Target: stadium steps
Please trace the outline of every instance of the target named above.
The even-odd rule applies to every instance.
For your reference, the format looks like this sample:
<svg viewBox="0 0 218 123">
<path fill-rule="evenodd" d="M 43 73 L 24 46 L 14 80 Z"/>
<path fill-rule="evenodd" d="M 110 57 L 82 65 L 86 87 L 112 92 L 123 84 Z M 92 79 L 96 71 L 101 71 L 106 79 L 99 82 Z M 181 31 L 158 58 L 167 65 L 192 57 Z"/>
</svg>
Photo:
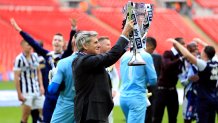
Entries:
<svg viewBox="0 0 218 123">
<path fill-rule="evenodd" d="M 118 36 L 122 33 L 121 32 L 113 28 L 99 19 L 92 15 L 89 16 L 92 21 L 97 23 L 101 26 L 106 29 L 113 34 L 117 36 Z M 111 19 L 110 17 L 109 19 Z"/>
<path fill-rule="evenodd" d="M 197 0 L 195 1 L 203 7 L 206 8 L 214 8 L 218 7 L 218 1 L 216 0 Z"/>
<path fill-rule="evenodd" d="M 180 15 L 175 11 L 167 9 L 155 9 L 154 13 L 154 17 L 150 28 L 148 32 L 148 36 L 152 36 L 156 38 L 158 43 L 157 50 L 158 53 L 162 54 L 166 49 L 170 49 L 171 45 L 165 41 L 167 38 L 178 37 L 184 37 L 187 42 L 193 39 L 193 37 L 198 37 L 200 36 L 196 34 L 195 31 L 190 28 L 184 21 L 183 17 Z M 92 11 L 95 16 L 109 25 L 118 30 L 121 31 L 120 28 L 121 23 L 122 25 L 123 16 L 119 9 L 100 8 Z M 112 21 L 105 20 L 105 16 L 107 18 L 111 18 L 114 20 Z M 112 15 L 114 16 L 109 16 Z"/>
<path fill-rule="evenodd" d="M 19 6 L 59 6 L 58 2 L 53 0 L 0 0 L 0 5 L 4 5 Z"/>
<path fill-rule="evenodd" d="M 100 6 L 103 7 L 109 7 L 116 8 L 123 7 L 129 0 L 92 0 Z M 156 1 L 154 0 L 131 0 L 133 2 L 142 2 L 156 4 Z"/>
<path fill-rule="evenodd" d="M 112 28 L 94 17 L 88 15 L 82 12 L 81 13 L 76 11 L 61 11 L 57 10 L 51 11 L 18 11 L 0 10 L 0 26 L 2 30 L 0 31 L 0 35 L 2 38 L 1 42 L 0 49 L 1 52 L 5 52 L 4 54 L 0 55 L 1 64 L 4 66 L 4 70 L 9 71 L 13 70 L 12 69 L 13 63 L 16 56 L 21 50 L 19 43 L 22 38 L 21 37 L 18 32 L 15 31 L 12 27 L 9 21 L 10 17 L 14 17 L 22 29 L 32 35 L 36 40 L 38 39 L 43 40 L 44 44 L 45 44 L 44 47 L 51 50 L 52 48 L 51 43 L 52 37 L 56 32 L 60 32 L 65 36 L 67 41 L 69 36 L 70 26 L 69 17 L 74 13 L 79 13 L 79 17 L 80 19 L 78 23 L 78 29 L 83 30 L 96 30 L 99 34 L 99 36 L 108 36 L 111 40 L 113 45 L 115 43 L 120 35 L 120 32 Z M 13 49 L 13 52 L 11 52 L 11 49 Z"/>
<path fill-rule="evenodd" d="M 216 42 L 210 37 L 197 25 L 196 24 L 194 21 L 186 16 L 183 16 L 183 18 L 185 22 L 188 26 L 194 30 L 195 30 L 196 33 L 202 37 L 197 37 L 200 38 L 207 43 L 216 47 L 217 51 L 218 50 L 218 46 Z"/>
</svg>

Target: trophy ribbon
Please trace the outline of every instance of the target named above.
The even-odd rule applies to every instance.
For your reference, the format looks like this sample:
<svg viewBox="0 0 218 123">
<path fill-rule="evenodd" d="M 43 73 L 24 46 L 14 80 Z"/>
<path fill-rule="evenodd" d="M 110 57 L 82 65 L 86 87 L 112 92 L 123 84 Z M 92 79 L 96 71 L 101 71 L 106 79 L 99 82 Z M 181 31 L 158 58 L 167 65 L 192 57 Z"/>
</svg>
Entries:
<svg viewBox="0 0 218 123">
<path fill-rule="evenodd" d="M 153 6 L 150 4 L 144 4 L 144 8 L 146 9 L 147 14 L 147 18 L 144 18 L 148 20 L 146 22 L 148 23 L 144 23 L 144 20 L 142 26 L 144 27 L 142 27 L 145 32 L 141 39 L 143 42 L 145 47 L 143 48 L 146 48 L 146 39 L 147 33 L 152 21 L 153 15 Z"/>
</svg>

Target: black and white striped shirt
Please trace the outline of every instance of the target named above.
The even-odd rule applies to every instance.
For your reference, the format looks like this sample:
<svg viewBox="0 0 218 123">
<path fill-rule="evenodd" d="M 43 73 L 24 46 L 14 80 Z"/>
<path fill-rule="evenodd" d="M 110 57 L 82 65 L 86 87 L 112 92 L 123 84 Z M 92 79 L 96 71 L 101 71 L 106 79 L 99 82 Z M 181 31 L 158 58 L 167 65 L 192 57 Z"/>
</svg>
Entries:
<svg viewBox="0 0 218 123">
<path fill-rule="evenodd" d="M 38 56 L 36 53 L 31 53 L 31 58 L 29 59 L 27 59 L 25 55 L 22 53 L 20 53 L 16 58 L 13 70 L 15 71 L 19 71 L 21 72 L 19 80 L 20 82 L 20 88 L 22 93 L 24 94 L 24 93 L 28 94 L 35 93 L 40 93 L 39 89 L 39 85 L 37 69 L 39 65 L 39 61 Z"/>
</svg>

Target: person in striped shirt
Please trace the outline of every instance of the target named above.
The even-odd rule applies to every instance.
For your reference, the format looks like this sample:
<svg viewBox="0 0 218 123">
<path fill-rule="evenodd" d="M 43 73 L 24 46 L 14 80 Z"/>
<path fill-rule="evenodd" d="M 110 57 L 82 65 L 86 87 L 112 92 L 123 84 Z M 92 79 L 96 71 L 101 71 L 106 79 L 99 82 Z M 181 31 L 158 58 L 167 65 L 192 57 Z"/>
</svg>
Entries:
<svg viewBox="0 0 218 123">
<path fill-rule="evenodd" d="M 45 100 L 43 108 L 43 122 L 46 123 L 50 123 L 52 115 L 54 111 L 57 101 L 60 91 L 58 93 L 54 94 L 52 94 L 48 93 L 47 88 L 52 76 L 50 75 L 52 69 L 55 69 L 56 65 L 59 60 L 69 56 L 73 53 L 72 48 L 72 44 L 71 42 L 73 37 L 76 32 L 76 20 L 72 18 L 71 21 L 71 27 L 72 29 L 70 33 L 70 37 L 68 43 L 67 49 L 65 50 L 63 50 L 64 44 L 64 38 L 62 34 L 60 33 L 56 33 L 53 37 L 52 41 L 53 51 L 50 51 L 40 46 L 38 42 L 30 35 L 26 32 L 22 30 L 22 29 L 16 22 L 13 18 L 10 21 L 15 30 L 19 32 L 23 39 L 27 41 L 32 47 L 35 51 L 35 52 L 39 54 L 46 60 L 45 67 L 46 72 L 45 72 L 44 76 L 46 76 L 46 80 L 43 81 L 45 92 Z M 60 87 L 63 87 L 64 89 L 64 85 Z"/>
<path fill-rule="evenodd" d="M 32 53 L 31 51 L 32 49 L 30 45 L 24 40 L 22 40 L 21 43 L 22 51 L 16 58 L 13 70 L 14 70 L 15 82 L 18 95 L 18 99 L 23 103 L 21 104 L 22 110 L 22 116 L 21 123 L 27 123 L 28 119 L 29 116 L 32 108 L 39 109 L 40 109 L 40 113 L 42 117 L 42 109 L 45 97 L 44 96 L 44 87 L 43 87 L 41 71 L 40 72 L 38 57 L 36 53 Z"/>
</svg>

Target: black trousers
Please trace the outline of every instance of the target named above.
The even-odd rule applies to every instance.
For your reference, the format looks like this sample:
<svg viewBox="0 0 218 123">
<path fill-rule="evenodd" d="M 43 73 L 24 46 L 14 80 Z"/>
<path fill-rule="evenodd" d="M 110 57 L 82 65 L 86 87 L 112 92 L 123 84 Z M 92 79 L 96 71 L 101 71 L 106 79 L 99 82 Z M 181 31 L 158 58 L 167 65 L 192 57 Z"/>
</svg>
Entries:
<svg viewBox="0 0 218 123">
<path fill-rule="evenodd" d="M 152 119 L 152 123 L 161 123 L 163 116 L 165 107 L 167 107 L 168 115 L 168 119 L 169 123 L 175 123 L 177 122 L 177 118 L 179 107 L 178 94 L 176 88 L 172 89 L 162 88 L 157 87 L 157 90 L 155 100 L 154 111 L 154 115 Z"/>
<path fill-rule="evenodd" d="M 149 100 L 151 104 L 151 106 L 147 107 L 145 118 L 145 123 L 152 123 L 152 119 L 154 111 L 155 100 L 156 96 L 156 91 L 157 87 L 155 86 L 149 86 L 147 87 L 148 91 L 148 92 L 152 92 L 152 96 L 149 97 Z"/>
<path fill-rule="evenodd" d="M 109 123 L 107 122 L 97 120 L 89 120 L 84 123 Z"/>
<path fill-rule="evenodd" d="M 32 122 L 33 123 L 37 123 L 37 122 L 40 118 L 39 114 L 39 110 L 37 109 L 33 109 L 35 110 L 31 110 Z"/>
<path fill-rule="evenodd" d="M 85 105 L 84 105 L 81 119 L 80 123 L 108 123 L 108 119 L 107 121 L 93 120 L 86 120 L 88 108 L 88 103 Z"/>
<path fill-rule="evenodd" d="M 216 117 L 215 119 L 216 115 L 217 111 L 218 113 L 218 96 L 213 96 L 215 97 L 210 96 L 210 94 L 207 94 L 207 95 L 202 98 L 203 97 L 198 97 L 197 106 L 197 114 L 198 116 L 197 123 L 215 123 Z"/>
</svg>

